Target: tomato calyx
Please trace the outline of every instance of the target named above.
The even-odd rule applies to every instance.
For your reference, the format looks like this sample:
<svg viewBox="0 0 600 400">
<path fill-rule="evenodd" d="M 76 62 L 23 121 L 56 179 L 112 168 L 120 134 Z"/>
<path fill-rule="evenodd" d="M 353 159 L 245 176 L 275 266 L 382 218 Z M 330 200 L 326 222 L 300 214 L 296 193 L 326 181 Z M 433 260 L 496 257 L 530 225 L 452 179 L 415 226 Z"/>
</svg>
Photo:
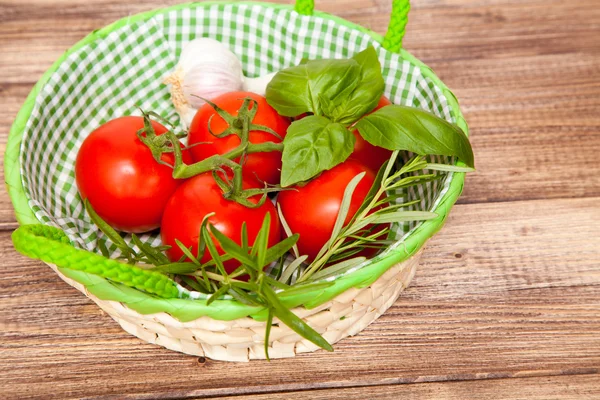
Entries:
<svg viewBox="0 0 600 400">
<path fill-rule="evenodd" d="M 229 113 L 207 99 L 203 99 L 213 108 L 217 114 L 227 122 L 228 127 L 218 135 L 210 129 L 212 116 L 208 123 L 208 130 L 216 139 L 234 135 L 240 139 L 240 143 L 237 147 L 222 155 L 214 155 L 193 164 L 186 164 L 183 160 L 183 155 L 180 141 L 185 135 L 177 135 L 172 129 L 161 135 L 157 135 L 151 123 L 151 116 L 161 120 L 165 120 L 154 112 L 142 112 L 144 119 L 144 128 L 137 132 L 139 138 L 151 151 L 153 157 L 158 163 L 170 166 L 173 170 L 173 177 L 177 179 L 186 179 L 207 172 L 212 171 L 214 179 L 222 190 L 224 198 L 237 202 L 249 208 L 257 208 L 263 205 L 269 193 L 280 191 L 279 185 L 269 185 L 265 183 L 263 188 L 243 189 L 242 167 L 248 154 L 283 150 L 283 143 L 268 142 L 260 143 L 250 143 L 249 138 L 250 132 L 257 130 L 266 132 L 281 140 L 281 136 L 269 127 L 252 123 L 258 109 L 258 102 L 250 97 L 246 97 L 235 116 Z M 173 166 L 160 159 L 164 153 L 173 153 L 174 159 Z M 170 128 L 174 128 L 173 124 L 166 121 Z M 192 146 L 202 145 L 204 143 L 196 143 Z M 256 201 L 256 195 L 261 197 Z M 233 176 L 230 180 L 229 175 Z"/>
<path fill-rule="evenodd" d="M 154 159 L 160 164 L 173 168 L 175 166 L 161 159 L 164 153 L 174 153 L 174 144 L 170 135 L 174 136 L 178 140 L 183 138 L 187 135 L 184 133 L 174 133 L 173 129 L 175 128 L 174 124 L 153 111 L 145 111 L 140 109 L 143 117 L 144 127 L 136 132 L 138 138 L 142 143 L 148 147 L 151 152 Z M 152 117 L 170 128 L 165 134 L 157 135 L 152 123 Z M 181 147 L 178 143 L 176 147 Z"/>
<path fill-rule="evenodd" d="M 221 167 L 218 168 L 212 172 L 213 178 L 223 192 L 223 198 L 234 201 L 248 208 L 257 208 L 262 206 L 267 199 L 269 193 L 278 192 L 282 189 L 277 186 L 271 188 L 265 183 L 264 188 L 247 189 L 243 189 L 243 181 L 242 168 L 240 164 L 235 163 L 228 165 L 233 172 L 233 178 L 230 180 L 227 171 Z M 257 200 L 252 200 L 257 196 L 261 197 Z"/>
<path fill-rule="evenodd" d="M 274 136 L 280 140 L 284 140 L 277 132 L 266 126 L 252 123 L 258 111 L 258 102 L 254 99 L 250 97 L 245 97 L 240 107 L 236 116 L 229 113 L 208 99 L 200 98 L 212 107 L 219 116 L 225 120 L 229 127 L 219 134 L 215 134 L 212 130 L 211 125 L 214 114 L 208 119 L 208 131 L 217 138 L 223 138 L 233 134 L 239 137 L 241 141 L 241 145 L 249 142 L 249 132 L 255 130 L 264 131 Z"/>
</svg>

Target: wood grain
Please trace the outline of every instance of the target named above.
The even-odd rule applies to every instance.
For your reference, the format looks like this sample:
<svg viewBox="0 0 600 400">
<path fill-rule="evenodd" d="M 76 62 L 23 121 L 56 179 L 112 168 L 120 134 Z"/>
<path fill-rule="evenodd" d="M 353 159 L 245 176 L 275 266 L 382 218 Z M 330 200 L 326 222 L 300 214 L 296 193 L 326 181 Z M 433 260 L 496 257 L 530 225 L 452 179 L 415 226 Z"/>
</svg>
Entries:
<svg viewBox="0 0 600 400">
<path fill-rule="evenodd" d="M 249 400 L 307 399 L 314 400 L 363 400 L 371 397 L 380 400 L 444 399 L 449 400 L 482 400 L 497 399 L 500 393 L 505 398 L 524 400 L 592 400 L 600 397 L 600 390 L 596 384 L 600 378 L 598 375 L 585 375 L 583 376 L 564 376 L 518 379 L 503 379 L 468 382 L 463 381 L 407 385 L 388 385 L 384 386 L 341 389 L 314 390 L 276 394 L 268 394 L 245 396 Z M 226 397 L 222 400 L 234 400 L 240 397 Z"/>
<path fill-rule="evenodd" d="M 387 313 L 359 336 L 342 341 L 333 354 L 316 353 L 289 360 L 233 364 L 203 360 L 171 352 L 129 336 L 85 297 L 62 282 L 47 266 L 14 253 L 9 233 L 16 225 L 7 194 L 0 192 L 0 392 L 3 398 L 202 398 L 226 396 L 283 399 L 442 398 L 583 399 L 600 397 L 600 163 L 600 8 L 595 0 L 413 0 L 405 47 L 433 68 L 458 97 L 471 129 L 478 171 L 468 177 L 465 191 L 442 231 L 429 242 L 414 283 Z M 124 16 L 179 2 L 175 1 L 61 0 L 1 0 L 0 5 L 0 150 L 3 155 L 9 127 L 33 84 L 61 54 L 88 33 Z M 384 33 L 388 22 L 391 0 L 316 0 L 318 8 Z"/>
<path fill-rule="evenodd" d="M 600 368 L 598 341 L 600 337 L 600 272 L 597 248 L 600 226 L 599 198 L 460 205 L 456 207 L 445 228 L 430 241 L 413 284 L 388 312 L 360 335 L 340 342 L 333 354 L 319 352 L 288 360 L 234 364 L 206 360 L 200 364 L 196 359 L 147 344 L 121 331 L 118 325 L 78 292 L 66 285 L 47 267 L 14 254 L 4 232 L 0 234 L 0 254 L 6 267 L 0 273 L 1 346 L 0 385 L 9 394 L 26 393 L 33 383 L 38 397 L 93 396 L 129 394 L 137 396 L 190 397 L 276 392 L 317 388 L 335 388 L 424 382 L 598 373 Z M 507 208 L 511 210 L 511 219 L 503 214 Z M 101 384 L 109 379 L 112 385 Z"/>
</svg>

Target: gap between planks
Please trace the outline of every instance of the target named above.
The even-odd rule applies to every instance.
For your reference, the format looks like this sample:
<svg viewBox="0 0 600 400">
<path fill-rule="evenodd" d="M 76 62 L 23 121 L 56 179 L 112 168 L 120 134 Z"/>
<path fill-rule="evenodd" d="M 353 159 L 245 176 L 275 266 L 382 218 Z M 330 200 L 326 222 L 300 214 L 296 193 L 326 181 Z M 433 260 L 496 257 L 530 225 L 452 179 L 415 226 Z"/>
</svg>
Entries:
<svg viewBox="0 0 600 400">
<path fill-rule="evenodd" d="M 422 398 L 452 400 L 488 400 L 492 398 L 507 398 L 529 400 L 573 400 L 596 399 L 600 397 L 600 386 L 596 384 L 600 379 L 595 373 L 584 375 L 565 375 L 521 378 L 517 380 L 511 379 L 489 379 L 473 381 L 452 381 L 407 385 L 389 385 L 345 388 L 341 389 L 321 389 L 291 392 L 283 392 L 264 394 L 217 397 L 224 400 L 235 400 L 241 397 L 250 400 L 276 400 L 293 398 L 297 400 L 333 400 L 337 399 L 350 400 L 362 400 L 368 398 L 375 398 L 381 400 L 414 399 Z M 195 397 L 200 399 L 205 397 Z"/>
</svg>

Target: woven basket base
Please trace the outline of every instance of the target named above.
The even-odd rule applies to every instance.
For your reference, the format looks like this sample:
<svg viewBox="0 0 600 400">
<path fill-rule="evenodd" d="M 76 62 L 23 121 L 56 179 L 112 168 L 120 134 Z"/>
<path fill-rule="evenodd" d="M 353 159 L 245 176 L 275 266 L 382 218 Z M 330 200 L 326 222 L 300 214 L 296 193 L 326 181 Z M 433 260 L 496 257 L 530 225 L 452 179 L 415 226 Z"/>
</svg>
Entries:
<svg viewBox="0 0 600 400">
<path fill-rule="evenodd" d="M 166 313 L 142 315 L 119 302 L 102 300 L 89 293 L 83 285 L 61 274 L 55 265 L 49 264 L 65 282 L 79 290 L 96 303 L 129 333 L 147 342 L 159 345 L 172 350 L 192 355 L 208 357 L 215 360 L 245 362 L 251 359 L 265 359 L 264 344 L 265 324 L 248 317 L 230 321 L 221 321 L 206 317 L 201 317 L 193 321 L 181 322 Z M 362 289 L 351 288 L 331 301 L 310 310 L 300 307 L 291 310 L 300 317 L 332 344 L 346 337 L 355 335 L 365 328 L 387 310 L 410 283 L 415 273 L 421 253 L 419 252 L 411 258 L 392 267 L 370 286 Z M 269 340 L 269 357 L 274 358 L 294 357 L 298 353 L 312 352 L 318 349 L 316 345 L 304 339 L 274 318 Z"/>
</svg>

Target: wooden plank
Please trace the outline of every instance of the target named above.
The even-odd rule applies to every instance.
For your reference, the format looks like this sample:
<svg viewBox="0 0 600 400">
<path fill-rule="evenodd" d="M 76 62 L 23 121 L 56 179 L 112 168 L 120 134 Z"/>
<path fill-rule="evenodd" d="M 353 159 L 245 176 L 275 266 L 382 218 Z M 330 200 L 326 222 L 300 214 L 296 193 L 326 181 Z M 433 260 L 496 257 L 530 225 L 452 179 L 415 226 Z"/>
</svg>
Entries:
<svg viewBox="0 0 600 400">
<path fill-rule="evenodd" d="M 64 284 L 49 268 L 15 254 L 5 233 L 0 233 L 0 254 L 4 267 L 0 271 L 0 389 L 9 398 L 35 394 L 38 398 L 129 395 L 133 397 L 172 398 L 269 393 L 312 389 L 386 385 L 405 383 L 598 373 L 600 366 L 600 263 L 600 210 L 597 198 L 458 205 L 444 229 L 429 242 L 414 283 L 387 313 L 359 335 L 339 343 L 334 353 L 317 352 L 293 359 L 235 364 L 203 360 L 171 352 L 129 336 L 80 293 Z"/>
<path fill-rule="evenodd" d="M 532 400 L 576 400 L 600 398 L 600 388 L 598 384 L 600 376 L 596 375 L 582 375 L 580 376 L 562 376 L 519 379 L 502 379 L 478 381 L 440 382 L 426 384 L 394 385 L 340 389 L 310 390 L 309 391 L 254 395 L 243 397 L 249 400 L 269 400 L 288 399 L 292 398 L 298 400 L 363 400 L 369 398 L 381 400 L 413 399 L 478 400 L 501 399 Z M 234 400 L 240 397 L 226 397 L 222 400 Z"/>
</svg>

